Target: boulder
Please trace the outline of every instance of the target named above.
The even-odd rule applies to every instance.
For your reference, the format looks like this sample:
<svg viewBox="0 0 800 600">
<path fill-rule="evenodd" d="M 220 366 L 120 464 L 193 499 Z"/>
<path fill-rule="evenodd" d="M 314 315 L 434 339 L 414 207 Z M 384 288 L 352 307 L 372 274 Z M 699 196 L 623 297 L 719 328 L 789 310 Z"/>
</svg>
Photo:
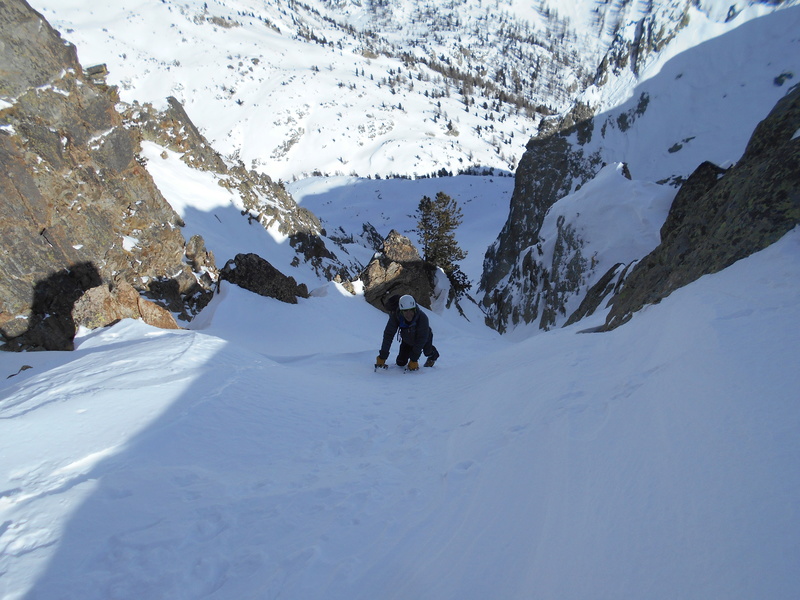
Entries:
<svg viewBox="0 0 800 600">
<path fill-rule="evenodd" d="M 75 325 L 93 329 L 110 325 L 126 318 L 140 319 L 153 326 L 165 329 L 179 329 L 178 325 L 171 313 L 162 307 L 144 298 L 127 282 L 121 281 L 117 286 L 110 289 L 104 285 L 93 288 L 85 292 L 75 304 L 72 314 Z"/>
<path fill-rule="evenodd" d="M 367 302 L 387 313 L 386 301 L 394 295 L 411 294 L 421 306 L 430 309 L 436 270 L 434 266 L 422 260 L 418 251 L 408 238 L 392 230 L 384 241 L 381 250 L 375 254 L 360 276 L 364 286 L 364 295 Z"/>
<path fill-rule="evenodd" d="M 231 282 L 245 289 L 263 296 L 271 297 L 295 305 L 298 297 L 309 298 L 308 290 L 305 284 L 297 284 L 294 278 L 285 275 L 263 258 L 253 253 L 237 254 L 235 258 L 228 261 L 220 272 L 220 279 Z"/>
</svg>

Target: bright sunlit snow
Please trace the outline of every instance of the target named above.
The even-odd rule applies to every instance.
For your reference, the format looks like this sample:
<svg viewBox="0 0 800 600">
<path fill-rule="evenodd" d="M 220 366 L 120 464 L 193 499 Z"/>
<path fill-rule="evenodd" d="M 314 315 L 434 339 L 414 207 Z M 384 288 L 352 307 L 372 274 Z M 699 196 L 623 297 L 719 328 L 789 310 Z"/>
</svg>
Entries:
<svg viewBox="0 0 800 600">
<path fill-rule="evenodd" d="M 384 3 L 311 2 L 290 4 L 249 0 L 147 0 L 132 6 L 108 0 L 34 0 L 30 3 L 77 48 L 81 65 L 107 64 L 109 83 L 117 86 L 123 102 L 147 102 L 166 109 L 167 97 L 174 96 L 216 150 L 278 180 L 291 181 L 317 173 L 340 176 L 426 175 L 444 169 L 452 173 L 474 166 L 513 171 L 542 116 L 508 104 L 495 108 L 496 98 L 475 88 L 472 105 L 466 108 L 460 83 L 444 82 L 436 71 L 383 54 L 363 39 L 349 36 L 323 18 L 328 10 L 341 25 L 353 22 L 359 31 L 381 29 L 372 21 Z M 750 131 L 790 86 L 773 83 L 781 75 L 800 78 L 800 9 L 793 0 L 775 14 L 757 18 L 775 8 L 767 4 L 710 0 L 691 4 L 687 23 L 661 52 L 649 55 L 638 78 L 626 68 L 601 88 L 591 87 L 582 97 L 597 109 L 593 150 L 606 119 L 606 162 L 629 162 L 635 177 L 656 179 L 689 174 L 703 159 L 729 164 L 740 157 Z M 513 28 L 506 21 L 531 27 L 531 53 L 549 45 L 548 36 L 565 37 L 544 27 L 541 8 L 561 17 L 575 39 L 569 51 L 591 77 L 614 35 L 613 22 L 631 33 L 650 3 L 660 15 L 682 13 L 686 1 L 603 3 L 607 22 L 596 36 L 599 11 L 596 0 L 548 0 L 533 3 L 505 0 L 490 7 L 480 0 L 465 0 L 456 12 L 463 21 L 461 30 L 427 32 L 425 2 L 412 2 L 416 23 L 405 22 L 400 3 L 393 3 L 383 35 L 400 46 L 394 51 L 424 58 L 456 54 L 452 67 L 466 69 L 466 63 L 485 62 L 487 80 L 498 67 L 510 72 L 518 67 L 504 64 L 502 37 L 481 27 Z M 619 111 L 635 109 L 641 93 L 650 95 L 650 107 L 621 144 L 614 129 Z M 574 80 L 575 74 L 562 69 L 550 73 L 546 54 L 533 79 Z M 533 101 L 565 112 L 571 104 L 543 96 Z M 328 41 L 326 45 L 299 38 L 298 29 Z M 725 21 L 729 9 L 738 10 L 735 20 Z M 681 144 L 682 152 L 667 151 Z"/>
</svg>

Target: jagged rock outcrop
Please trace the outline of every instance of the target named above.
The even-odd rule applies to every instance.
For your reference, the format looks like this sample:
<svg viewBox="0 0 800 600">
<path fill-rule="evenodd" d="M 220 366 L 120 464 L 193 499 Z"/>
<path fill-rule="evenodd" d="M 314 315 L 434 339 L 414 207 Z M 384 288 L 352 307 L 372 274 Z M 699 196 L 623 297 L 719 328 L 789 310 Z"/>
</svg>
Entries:
<svg viewBox="0 0 800 600">
<path fill-rule="evenodd" d="M 606 329 L 613 329 L 630 319 L 633 313 L 647 304 L 657 303 L 676 289 L 694 281 L 703 275 L 720 271 L 734 262 L 770 245 L 800 223 L 800 116 L 800 86 L 795 86 L 756 128 L 743 155 L 737 164 L 726 171 L 709 164 L 701 165 L 680 191 L 661 230 L 661 244 L 637 264 L 625 281 L 621 291 L 615 298 L 606 322 Z"/>
<path fill-rule="evenodd" d="M 555 325 L 565 311 L 564 300 L 579 289 L 582 275 L 576 270 L 586 258 L 580 256 L 580 243 L 566 222 L 558 229 L 559 242 L 573 261 L 571 265 L 543 263 L 540 233 L 545 214 L 556 201 L 577 189 L 595 176 L 606 163 L 620 160 L 605 153 L 603 140 L 626 133 L 648 109 L 651 97 L 644 91 L 621 108 L 598 117 L 595 107 L 579 98 L 564 116 L 542 119 L 536 137 L 530 141 L 518 167 L 508 219 L 494 244 L 487 250 L 479 290 L 483 292 L 482 304 L 488 324 L 502 332 L 522 323 L 536 323 L 545 330 Z M 659 52 L 687 25 L 689 5 L 685 3 L 650 4 L 641 15 L 641 6 L 624 3 L 598 8 L 598 28 L 615 32 L 614 38 L 597 68 L 592 84 L 599 89 L 613 77 L 634 82 L 649 60 Z"/>
<path fill-rule="evenodd" d="M 309 298 L 309 293 L 305 284 L 298 284 L 294 278 L 283 274 L 266 260 L 256 254 L 250 253 L 246 254 L 238 254 L 225 265 L 220 271 L 220 279 L 231 282 L 243 288 L 263 296 L 270 297 L 292 304 L 297 304 L 297 298 Z"/>
<path fill-rule="evenodd" d="M 578 105 L 560 121 L 544 120 L 538 135 L 528 143 L 527 149 L 518 166 L 508 219 L 495 242 L 486 252 L 479 289 L 484 292 L 482 304 L 489 325 L 502 332 L 519 323 L 531 323 L 544 315 L 542 323 L 545 328 L 552 324 L 552 316 L 559 310 L 558 299 L 567 290 L 552 276 L 559 264 L 542 268 L 535 259 L 535 254 L 541 254 L 539 235 L 546 213 L 556 201 L 571 191 L 574 187 L 593 177 L 601 166 L 599 158 L 593 156 L 585 157 L 582 150 L 573 148 L 569 138 L 575 134 L 581 139 L 592 134 L 592 111 L 586 105 Z M 560 247 L 571 246 L 575 249 L 578 243 L 567 222 L 560 227 Z"/>
<path fill-rule="evenodd" d="M 651 3 L 646 14 L 638 16 L 631 26 L 619 21 L 615 27 L 617 33 L 611 43 L 595 74 L 594 83 L 601 86 L 606 83 L 610 74 L 618 75 L 628 68 L 635 75 L 639 74 L 647 59 L 665 47 L 689 22 L 689 3 Z"/>
<path fill-rule="evenodd" d="M 83 326 L 89 329 L 104 327 L 126 318 L 139 319 L 163 329 L 175 329 L 179 328 L 175 319 L 168 310 L 144 298 L 128 282 L 122 281 L 113 287 L 101 285 L 86 290 L 74 304 L 72 316 L 76 326 Z"/>
<path fill-rule="evenodd" d="M 364 286 L 364 296 L 368 303 L 386 312 L 386 301 L 394 295 L 412 294 L 419 304 L 430 310 L 436 271 L 434 266 L 422 260 L 418 251 L 408 238 L 392 230 L 384 241 L 381 250 L 377 252 L 360 276 Z"/>
<path fill-rule="evenodd" d="M 225 174 L 229 170 L 224 160 L 211 146 L 190 119 L 184 108 L 176 98 L 170 96 L 167 100 L 168 108 L 164 111 L 157 110 L 149 102 L 143 105 L 136 102 L 130 105 L 121 104 L 123 118 L 130 129 L 136 131 L 143 140 L 151 141 L 180 155 L 182 161 L 193 168 Z"/>
<path fill-rule="evenodd" d="M 147 171 L 137 162 L 138 138 L 127 129 L 115 107 L 118 100 L 115 90 L 85 77 L 74 50 L 46 21 L 23 0 L 0 2 L 0 60 L 4 74 L 0 80 L 0 208 L 0 234 L 3 240 L 3 252 L 0 256 L 0 332 L 4 341 L 17 340 L 11 346 L 19 348 L 69 349 L 76 324 L 71 311 L 84 291 L 102 285 L 115 289 L 122 281 L 166 306 L 162 288 L 176 289 L 181 301 L 176 311 L 188 319 L 211 295 L 183 260 L 185 241 L 180 231 L 181 221 L 157 189 Z"/>
</svg>

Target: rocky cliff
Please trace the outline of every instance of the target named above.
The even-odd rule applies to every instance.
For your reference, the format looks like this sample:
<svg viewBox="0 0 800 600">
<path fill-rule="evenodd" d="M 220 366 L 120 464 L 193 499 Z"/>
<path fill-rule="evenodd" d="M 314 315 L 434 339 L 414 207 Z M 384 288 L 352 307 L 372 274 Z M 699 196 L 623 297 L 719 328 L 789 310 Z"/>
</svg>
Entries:
<svg viewBox="0 0 800 600">
<path fill-rule="evenodd" d="M 114 291 L 124 283 L 166 305 L 179 296 L 187 313 L 202 304 L 202 289 L 184 256 L 185 241 L 180 232 L 180 218 L 165 201 L 145 169 L 136 160 L 138 142 L 135 134 L 127 129 L 115 107 L 115 90 L 96 85 L 86 76 L 77 60 L 75 48 L 66 42 L 23 0 L 0 2 L 0 64 L 4 65 L 0 86 L 3 109 L 0 113 L 0 227 L 4 250 L 0 259 L 0 332 L 11 347 L 70 348 L 76 324 L 70 311 L 85 290 L 101 286 Z"/>
<path fill-rule="evenodd" d="M 606 161 L 605 155 L 590 143 L 597 127 L 594 107 L 579 99 L 566 114 L 542 119 L 536 136 L 530 140 L 518 165 L 509 216 L 495 243 L 486 252 L 482 277 L 479 288 L 484 294 L 482 303 L 489 325 L 502 332 L 520 323 L 536 323 L 544 330 L 556 325 L 558 314 L 564 312 L 564 296 L 579 292 L 585 270 L 579 250 L 580 243 L 568 222 L 559 226 L 559 246 L 566 250 L 556 254 L 556 263 L 544 264 L 535 258 L 541 252 L 539 235 L 545 215 L 554 203 L 596 175 Z M 619 77 L 625 71 L 633 80 L 650 57 L 666 46 L 687 23 L 688 3 L 678 2 L 660 6 L 650 5 L 646 13 L 632 26 L 621 28 L 622 16 L 618 15 L 617 31 L 609 49 L 598 66 L 594 79 L 594 86 L 603 87 L 611 76 Z M 647 110 L 649 99 L 643 92 L 634 106 L 619 113 L 602 125 L 602 132 L 609 126 L 624 130 Z"/>
<path fill-rule="evenodd" d="M 529 142 L 517 168 L 515 189 L 511 201 L 509 217 L 497 240 L 487 251 L 479 289 L 484 293 L 482 303 L 489 325 L 503 332 L 521 323 L 535 323 L 544 330 L 556 326 L 559 315 L 564 315 L 564 297 L 580 292 L 588 263 L 580 252 L 581 243 L 568 222 L 560 223 L 557 244 L 561 250 L 554 255 L 554 260 L 546 264 L 537 258 L 542 254 L 540 232 L 545 215 L 555 202 L 596 175 L 608 159 L 591 143 L 597 127 L 595 107 L 579 99 L 565 115 L 546 118 L 541 121 L 537 135 Z M 687 23 L 689 4 L 685 2 L 670 2 L 661 4 L 649 3 L 642 14 L 634 14 L 640 9 L 626 3 L 598 11 L 598 18 L 610 22 L 598 25 L 612 26 L 615 32 L 609 47 L 597 68 L 594 78 L 594 87 L 601 88 L 613 77 L 634 80 L 648 60 L 668 44 Z M 644 93 L 632 108 L 607 119 L 606 127 L 625 129 L 647 109 L 648 97 Z"/>
<path fill-rule="evenodd" d="M 508 219 L 495 242 L 487 250 L 479 289 L 488 324 L 502 332 L 521 324 L 533 324 L 545 330 L 587 315 L 598 299 L 614 292 L 631 267 L 622 263 L 607 273 L 596 273 L 590 257 L 584 256 L 584 241 L 568 220 L 558 222 L 554 252 L 544 248 L 555 241 L 543 239 L 541 229 L 547 214 L 557 201 L 581 188 L 607 164 L 628 163 L 628 177 L 679 188 L 701 162 L 715 159 L 703 153 L 713 148 L 726 166 L 738 158 L 754 126 L 784 92 L 785 79 L 774 63 L 784 45 L 769 46 L 770 31 L 780 31 L 782 15 L 779 11 L 736 26 L 737 10 L 721 15 L 703 15 L 704 6 L 685 2 L 667 2 L 659 4 L 650 3 L 645 15 L 617 31 L 611 47 L 599 65 L 593 85 L 564 116 L 545 118 L 519 163 Z M 728 33 L 689 49 L 664 62 L 657 57 L 690 25 L 690 14 L 729 28 Z M 775 77 L 756 77 L 752 68 L 745 74 L 732 69 L 726 76 L 743 80 L 714 79 L 706 66 L 709 62 L 729 68 L 731 49 L 748 53 L 762 70 L 775 69 Z M 568 314 L 566 304 L 588 293 L 592 296 L 578 313 Z M 752 170 L 745 175 L 769 185 L 770 174 Z M 685 213 L 694 213 L 694 203 L 685 201 L 688 190 L 677 199 Z M 732 112 L 724 102 L 736 96 L 738 109 Z M 620 89 L 632 91 L 620 105 Z M 640 75 L 653 64 L 657 66 L 640 81 Z M 777 11 L 782 2 L 772 2 L 769 9 Z M 794 16 L 800 7 L 785 8 Z M 600 113 L 598 106 L 612 106 Z M 696 185 L 699 175 L 691 177 Z"/>
<path fill-rule="evenodd" d="M 82 69 L 75 49 L 23 0 L 0 1 L 0 233 L 4 242 L 0 262 L 0 333 L 6 349 L 70 349 L 77 326 L 98 327 L 125 317 L 143 318 L 154 325 L 176 327 L 175 318 L 189 320 L 210 300 L 218 274 L 215 257 L 198 236 L 187 241 L 181 232 L 182 220 L 160 193 L 139 154 L 142 140 L 150 140 L 180 153 L 190 167 L 217 172 L 221 183 L 241 198 L 243 217 L 280 230 L 297 250 L 299 261 L 308 261 L 322 274 L 350 279 L 362 266 L 342 264 L 324 245 L 320 223 L 312 213 L 299 208 L 281 186 L 239 164 L 227 164 L 207 143 L 178 102 L 170 98 L 168 110 L 159 113 L 148 106 L 122 106 L 114 88 L 105 84 L 103 66 Z"/>
<path fill-rule="evenodd" d="M 559 309 L 558 300 L 566 290 L 575 288 L 576 282 L 558 278 L 559 264 L 543 264 L 536 259 L 541 253 L 539 234 L 546 214 L 556 201 L 593 176 L 601 166 L 599 158 L 584 155 L 582 150 L 573 148 L 569 138 L 584 136 L 586 123 L 591 119 L 589 108 L 580 104 L 558 123 L 545 121 L 538 135 L 528 143 L 526 152 L 518 165 L 508 218 L 495 243 L 487 250 L 479 289 L 484 292 L 482 303 L 489 325 L 502 332 L 519 323 L 539 322 L 541 327 L 547 329 L 554 325 L 553 316 Z M 561 223 L 559 244 L 575 247 L 578 242 L 568 223 Z M 565 255 L 560 252 L 557 261 Z"/>
<path fill-rule="evenodd" d="M 744 154 L 736 164 L 726 171 L 708 163 L 701 165 L 681 188 L 672 205 L 668 218 L 661 230 L 661 244 L 635 266 L 616 297 L 606 322 L 606 329 L 613 329 L 630 319 L 633 313 L 645 305 L 658 302 L 676 289 L 694 281 L 703 275 L 720 271 L 734 262 L 770 245 L 800 223 L 800 84 L 785 96 L 755 130 Z"/>
</svg>

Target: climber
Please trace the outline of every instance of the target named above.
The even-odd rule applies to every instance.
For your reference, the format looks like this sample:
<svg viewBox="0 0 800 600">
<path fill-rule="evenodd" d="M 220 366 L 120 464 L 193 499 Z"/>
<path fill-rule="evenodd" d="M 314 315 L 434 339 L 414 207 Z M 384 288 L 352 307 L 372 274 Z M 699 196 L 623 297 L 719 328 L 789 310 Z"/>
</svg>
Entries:
<svg viewBox="0 0 800 600">
<path fill-rule="evenodd" d="M 439 353 L 432 342 L 433 336 L 428 317 L 418 306 L 413 296 L 409 295 L 402 295 L 399 299 L 395 310 L 392 299 L 386 305 L 391 308 L 388 321 L 384 330 L 382 345 L 374 367 L 387 368 L 386 362 L 394 336 L 399 331 L 400 346 L 396 359 L 397 366 L 407 366 L 408 371 L 415 371 L 419 369 L 418 361 L 421 354 L 426 356 L 425 367 L 432 367 L 439 357 Z"/>
</svg>

